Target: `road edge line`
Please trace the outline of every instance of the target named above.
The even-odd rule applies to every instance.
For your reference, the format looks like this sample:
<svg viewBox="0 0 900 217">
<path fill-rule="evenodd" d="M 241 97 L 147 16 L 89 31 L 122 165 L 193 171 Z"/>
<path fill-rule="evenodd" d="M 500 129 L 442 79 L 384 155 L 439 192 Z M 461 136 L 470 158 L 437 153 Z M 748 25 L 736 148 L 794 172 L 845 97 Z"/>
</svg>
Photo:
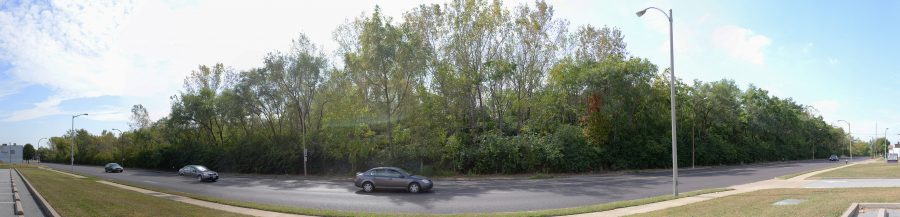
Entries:
<svg viewBox="0 0 900 217">
<path fill-rule="evenodd" d="M 44 214 L 49 216 L 56 217 L 62 217 L 44 198 L 30 183 L 24 175 L 15 168 L 14 169 L 18 175 L 23 181 L 26 187 L 30 193 L 38 199 L 37 204 Z"/>
</svg>

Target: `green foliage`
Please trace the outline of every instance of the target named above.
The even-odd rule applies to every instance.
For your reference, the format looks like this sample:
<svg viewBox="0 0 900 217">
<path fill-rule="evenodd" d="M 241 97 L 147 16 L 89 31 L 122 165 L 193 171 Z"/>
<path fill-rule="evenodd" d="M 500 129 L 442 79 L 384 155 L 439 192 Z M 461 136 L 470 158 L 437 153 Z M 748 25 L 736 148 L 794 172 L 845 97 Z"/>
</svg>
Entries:
<svg viewBox="0 0 900 217">
<path fill-rule="evenodd" d="M 566 21 L 555 17 L 553 6 L 542 1 L 505 8 L 502 1 L 457 0 L 444 4 L 421 5 L 397 19 L 383 15 L 380 8 L 339 26 L 333 35 L 339 46 L 334 60 L 301 33 L 288 51 L 273 51 L 264 57 L 258 67 L 238 71 L 221 64 L 197 66 L 184 81 L 184 90 L 171 98 L 170 115 L 154 122 L 141 104 L 132 107 L 131 129 L 118 137 L 106 131 L 94 136 L 83 130 L 50 139 L 52 147 L 40 155 L 47 160 L 67 163 L 74 138 L 76 162 L 90 164 L 121 162 L 127 166 L 173 170 L 185 164 L 202 164 L 224 172 L 283 173 L 319 173 L 344 174 L 378 166 L 398 166 L 417 173 L 435 174 L 588 172 L 593 171 L 671 167 L 670 80 L 668 73 L 642 57 L 629 56 L 622 32 L 614 27 L 579 26 L 571 32 Z M 807 106 L 773 96 L 754 86 L 742 89 L 734 81 L 724 80 L 708 83 L 675 81 L 678 127 L 679 164 L 714 165 L 819 158 L 842 152 L 849 142 L 846 133 L 826 123 Z M 865 144 L 853 150 L 861 154 L 870 151 Z"/>
<path fill-rule="evenodd" d="M 23 160 L 33 160 L 35 156 L 36 151 L 34 147 L 29 142 L 27 145 L 26 143 L 23 149 Z"/>
</svg>

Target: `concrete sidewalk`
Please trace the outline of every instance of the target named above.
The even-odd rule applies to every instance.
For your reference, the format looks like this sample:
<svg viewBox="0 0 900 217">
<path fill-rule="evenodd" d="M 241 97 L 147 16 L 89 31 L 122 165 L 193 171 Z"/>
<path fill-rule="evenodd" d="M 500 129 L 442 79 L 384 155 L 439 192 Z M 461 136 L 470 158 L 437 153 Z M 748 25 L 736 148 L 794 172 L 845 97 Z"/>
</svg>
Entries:
<svg viewBox="0 0 900 217">
<path fill-rule="evenodd" d="M 880 162 L 873 160 L 867 161 L 859 162 L 803 174 L 786 180 L 774 179 L 767 180 L 751 183 L 727 187 L 735 190 L 700 195 L 642 205 L 622 208 L 600 212 L 571 215 L 580 217 L 595 216 L 624 216 L 648 212 L 681 206 L 689 204 L 723 197 L 765 189 L 788 188 L 801 188 L 815 181 L 805 179 L 818 174 L 846 167 L 857 164 Z"/>
</svg>

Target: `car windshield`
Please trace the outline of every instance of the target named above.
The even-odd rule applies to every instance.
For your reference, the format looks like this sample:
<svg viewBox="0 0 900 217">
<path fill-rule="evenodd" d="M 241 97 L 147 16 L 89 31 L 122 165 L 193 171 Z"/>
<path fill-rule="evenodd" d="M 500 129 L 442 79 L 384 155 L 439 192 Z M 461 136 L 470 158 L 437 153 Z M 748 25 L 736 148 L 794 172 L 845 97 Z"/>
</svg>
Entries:
<svg viewBox="0 0 900 217">
<path fill-rule="evenodd" d="M 116 163 L 111 163 L 107 165 L 111 167 L 118 166 L 120 166 Z"/>
<path fill-rule="evenodd" d="M 195 166 L 195 168 L 199 171 L 203 172 L 204 171 L 208 171 L 210 170 L 203 166 Z"/>
</svg>

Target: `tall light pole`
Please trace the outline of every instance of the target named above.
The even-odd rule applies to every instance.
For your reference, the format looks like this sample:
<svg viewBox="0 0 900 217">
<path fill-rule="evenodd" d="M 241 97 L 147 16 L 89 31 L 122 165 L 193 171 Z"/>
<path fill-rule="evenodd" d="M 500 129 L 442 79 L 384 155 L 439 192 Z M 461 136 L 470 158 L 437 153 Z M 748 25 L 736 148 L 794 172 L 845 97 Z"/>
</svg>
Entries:
<svg viewBox="0 0 900 217">
<path fill-rule="evenodd" d="M 39 139 L 38 143 L 35 145 L 37 146 L 36 150 L 39 150 L 41 142 L 42 141 L 46 139 L 49 139 L 45 137 L 46 138 L 43 138 Z M 40 157 L 38 154 L 38 161 L 40 161 Z M 34 153 L 37 154 L 37 151 Z"/>
<path fill-rule="evenodd" d="M 123 165 L 124 165 L 124 143 L 120 144 L 120 146 L 121 150 L 119 151 L 121 152 L 122 162 L 119 163 Z M 120 141 L 116 141 L 120 143 L 121 143 L 121 141 L 122 131 L 116 128 L 111 129 L 119 132 L 119 138 L 116 139 Z"/>
<path fill-rule="evenodd" d="M 88 115 L 87 113 L 83 113 L 83 114 L 74 115 L 73 114 L 71 123 L 72 137 L 72 143 L 70 147 L 70 159 L 71 171 L 74 172 L 74 150 L 76 133 L 74 129 L 74 122 L 75 118 L 80 116 L 84 116 Z"/>
<path fill-rule="evenodd" d="M 673 195 L 678 197 L 678 177 L 677 154 L 676 109 L 675 92 L 674 60 L 673 31 L 673 14 L 671 8 L 667 14 L 664 10 L 654 7 L 649 7 L 635 13 L 639 17 L 645 14 L 648 9 L 654 9 L 659 11 L 665 15 L 669 22 L 670 30 L 670 70 L 670 90 L 671 122 L 672 128 L 671 133 L 673 174 Z"/>
<path fill-rule="evenodd" d="M 843 122 L 847 124 L 848 126 L 848 135 L 850 142 L 848 143 L 848 147 L 850 160 L 852 160 L 852 134 L 850 128 L 850 123 L 844 120 L 838 120 L 838 122 Z"/>
<path fill-rule="evenodd" d="M 890 128 L 886 128 L 885 131 L 884 135 L 885 139 L 884 137 L 885 143 L 885 150 L 887 150 L 887 145 L 889 144 L 887 140 L 887 132 L 889 129 Z"/>
</svg>

